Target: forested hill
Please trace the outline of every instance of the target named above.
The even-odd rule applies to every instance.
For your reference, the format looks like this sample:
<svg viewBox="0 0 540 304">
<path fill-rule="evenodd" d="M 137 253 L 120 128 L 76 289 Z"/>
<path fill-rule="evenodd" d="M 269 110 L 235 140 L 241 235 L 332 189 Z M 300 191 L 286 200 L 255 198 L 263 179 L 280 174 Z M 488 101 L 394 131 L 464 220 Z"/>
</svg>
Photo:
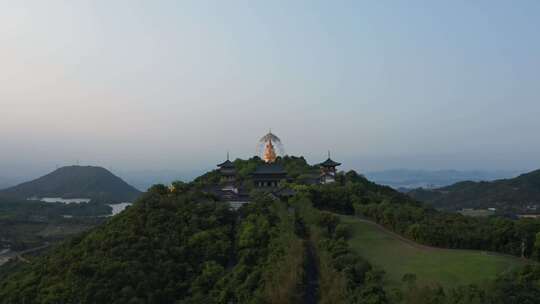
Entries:
<svg viewBox="0 0 540 304">
<path fill-rule="evenodd" d="M 208 303 L 372 303 L 389 304 L 388 297 L 382 287 L 383 273 L 348 248 L 347 241 L 348 233 L 338 216 L 311 207 L 309 187 L 295 184 L 300 194 L 286 202 L 262 192 L 252 191 L 251 202 L 235 212 L 212 195 L 203 193 L 204 183 L 195 182 L 188 184 L 177 182 L 173 188 L 157 185 L 149 189 L 132 206 L 103 225 L 70 240 L 51 250 L 47 255 L 14 265 L 0 280 L 0 303 L 181 303 L 185 304 Z M 359 184 L 358 191 L 370 191 L 375 185 L 363 183 L 363 178 L 349 173 L 343 179 L 354 178 Z M 381 187 L 382 192 L 391 188 Z M 239 166 L 250 164 L 238 162 Z"/>
<path fill-rule="evenodd" d="M 99 200 L 109 200 L 121 202 L 134 200 L 142 193 L 121 179 L 102 167 L 88 166 L 67 166 L 58 169 L 46 175 L 34 180 L 0 191 L 0 195 L 3 196 L 25 199 L 32 197 L 51 197 L 74 198 L 89 198 Z"/>
<path fill-rule="evenodd" d="M 488 289 L 473 285 L 445 292 L 439 287 L 432 288 L 384 289 L 384 272 L 350 249 L 348 241 L 352 232 L 336 213 L 367 217 L 394 231 L 420 243 L 439 247 L 487 250 L 534 258 L 540 258 L 540 222 L 528 219 L 513 221 L 502 218 L 473 218 L 454 213 L 439 212 L 387 187 L 376 185 L 355 172 L 339 173 L 336 183 L 325 185 L 307 185 L 301 183 L 303 174 L 312 170 L 300 157 L 279 160 L 289 166 L 298 168 L 296 181 L 287 184 L 297 192 L 289 200 L 280 200 L 264 192 L 252 191 L 250 203 L 235 211 L 212 195 L 203 191 L 216 176 L 214 171 L 188 184 L 177 182 L 170 188 L 160 185 L 153 186 L 129 208 L 103 225 L 65 242 L 40 258 L 30 258 L 30 262 L 16 264 L 0 278 L 0 303 L 266 303 L 337 303 L 380 304 L 399 303 L 408 304 L 449 303 L 472 304 L 533 303 L 540 295 L 540 267 L 528 267 L 517 273 L 506 274 L 490 284 Z M 235 160 L 238 171 L 247 174 L 258 160 L 254 159 L 247 161 Z"/>
<path fill-rule="evenodd" d="M 504 210 L 523 209 L 527 206 L 531 205 L 540 204 L 540 169 L 511 179 L 504 179 L 491 182 L 462 182 L 449 186 L 432 190 L 418 189 L 409 192 L 409 195 L 416 199 L 433 205 L 434 207 L 455 210 L 463 208 L 485 208 L 494 207 Z"/>
</svg>

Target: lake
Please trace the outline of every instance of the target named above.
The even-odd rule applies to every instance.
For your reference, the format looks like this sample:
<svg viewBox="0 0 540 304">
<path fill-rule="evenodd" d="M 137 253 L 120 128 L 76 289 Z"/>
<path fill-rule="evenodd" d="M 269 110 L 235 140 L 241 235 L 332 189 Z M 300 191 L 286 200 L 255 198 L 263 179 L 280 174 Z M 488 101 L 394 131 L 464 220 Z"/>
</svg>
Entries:
<svg viewBox="0 0 540 304">
<path fill-rule="evenodd" d="M 87 198 L 74 198 L 68 199 L 57 197 L 45 197 L 38 199 L 38 200 L 49 203 L 61 203 L 68 204 L 75 203 L 77 204 L 82 203 L 86 203 L 90 202 L 91 199 Z"/>
<path fill-rule="evenodd" d="M 78 204 L 83 203 L 87 203 L 91 201 L 91 199 L 87 198 L 73 198 L 69 199 L 58 197 L 51 197 L 37 198 L 33 197 L 35 198 L 30 198 L 27 200 L 38 200 L 43 202 L 52 203 L 60 203 L 69 204 L 73 203 Z M 123 203 L 113 204 L 107 204 L 113 209 L 111 214 L 106 216 L 113 216 L 120 213 L 121 212 L 126 208 L 132 204 L 127 202 L 121 202 Z"/>
<path fill-rule="evenodd" d="M 131 205 L 131 203 L 123 202 L 125 203 L 113 204 L 109 204 L 109 206 L 113 208 L 112 213 L 111 215 L 108 216 L 113 216 L 120 213 L 121 212 L 126 208 Z"/>
</svg>

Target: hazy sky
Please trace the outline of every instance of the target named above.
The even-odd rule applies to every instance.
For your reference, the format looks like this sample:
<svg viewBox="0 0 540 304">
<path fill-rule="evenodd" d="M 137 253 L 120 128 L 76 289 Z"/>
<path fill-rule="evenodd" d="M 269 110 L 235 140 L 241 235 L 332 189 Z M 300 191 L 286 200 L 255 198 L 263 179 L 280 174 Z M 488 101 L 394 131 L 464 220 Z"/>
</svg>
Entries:
<svg viewBox="0 0 540 304">
<path fill-rule="evenodd" d="M 234 158 L 254 155 L 257 140 L 270 128 L 282 138 L 288 154 L 305 155 L 310 162 L 321 162 L 330 148 L 335 159 L 361 171 L 392 168 L 455 169 L 527 169 L 540 168 L 540 1 L 410 1 L 132 1 L 42 1 L 0 0 L 0 172 L 5 174 L 19 170 L 49 170 L 57 164 L 93 164 L 125 170 L 162 169 L 189 170 L 216 165 L 229 150 Z"/>
</svg>

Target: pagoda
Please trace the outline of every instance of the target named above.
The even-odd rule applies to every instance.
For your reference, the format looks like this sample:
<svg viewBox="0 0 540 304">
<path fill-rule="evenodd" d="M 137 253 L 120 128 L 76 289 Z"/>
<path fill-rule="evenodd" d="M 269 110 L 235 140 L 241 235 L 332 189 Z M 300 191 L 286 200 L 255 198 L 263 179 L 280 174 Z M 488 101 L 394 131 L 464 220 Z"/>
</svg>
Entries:
<svg viewBox="0 0 540 304">
<path fill-rule="evenodd" d="M 341 165 L 341 163 L 336 162 L 332 160 L 330 156 L 330 152 L 328 152 L 328 159 L 322 163 L 318 164 L 321 169 L 320 182 L 322 184 L 327 184 L 332 183 L 336 181 L 337 167 Z"/>
<path fill-rule="evenodd" d="M 219 168 L 221 176 L 220 182 L 222 186 L 221 190 L 226 191 L 232 191 L 236 193 L 238 192 L 238 190 L 236 186 L 236 169 L 234 163 L 229 160 L 229 153 L 227 153 L 227 159 L 226 161 L 222 163 L 217 165 Z"/>
</svg>

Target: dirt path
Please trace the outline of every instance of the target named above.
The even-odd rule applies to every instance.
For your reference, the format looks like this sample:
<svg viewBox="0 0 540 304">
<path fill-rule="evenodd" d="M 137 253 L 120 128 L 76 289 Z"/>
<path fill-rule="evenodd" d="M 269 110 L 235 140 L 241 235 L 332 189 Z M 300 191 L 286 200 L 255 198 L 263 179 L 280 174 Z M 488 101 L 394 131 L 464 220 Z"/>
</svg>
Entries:
<svg viewBox="0 0 540 304">
<path fill-rule="evenodd" d="M 316 250 L 312 241 L 308 240 L 306 243 L 306 252 L 305 267 L 306 283 L 305 287 L 303 303 L 308 304 L 314 304 L 318 303 L 319 279 L 319 269 L 318 260 L 316 254 Z"/>
<path fill-rule="evenodd" d="M 401 235 L 371 220 L 365 218 L 348 216 L 360 222 L 372 225 L 379 230 L 403 242 L 412 247 L 420 250 L 429 251 L 445 251 L 468 252 L 481 253 L 487 255 L 500 256 L 512 258 L 516 259 L 527 260 L 527 259 L 520 258 L 515 256 L 496 252 L 478 250 L 468 249 L 455 249 L 436 247 L 420 244 Z"/>
</svg>

